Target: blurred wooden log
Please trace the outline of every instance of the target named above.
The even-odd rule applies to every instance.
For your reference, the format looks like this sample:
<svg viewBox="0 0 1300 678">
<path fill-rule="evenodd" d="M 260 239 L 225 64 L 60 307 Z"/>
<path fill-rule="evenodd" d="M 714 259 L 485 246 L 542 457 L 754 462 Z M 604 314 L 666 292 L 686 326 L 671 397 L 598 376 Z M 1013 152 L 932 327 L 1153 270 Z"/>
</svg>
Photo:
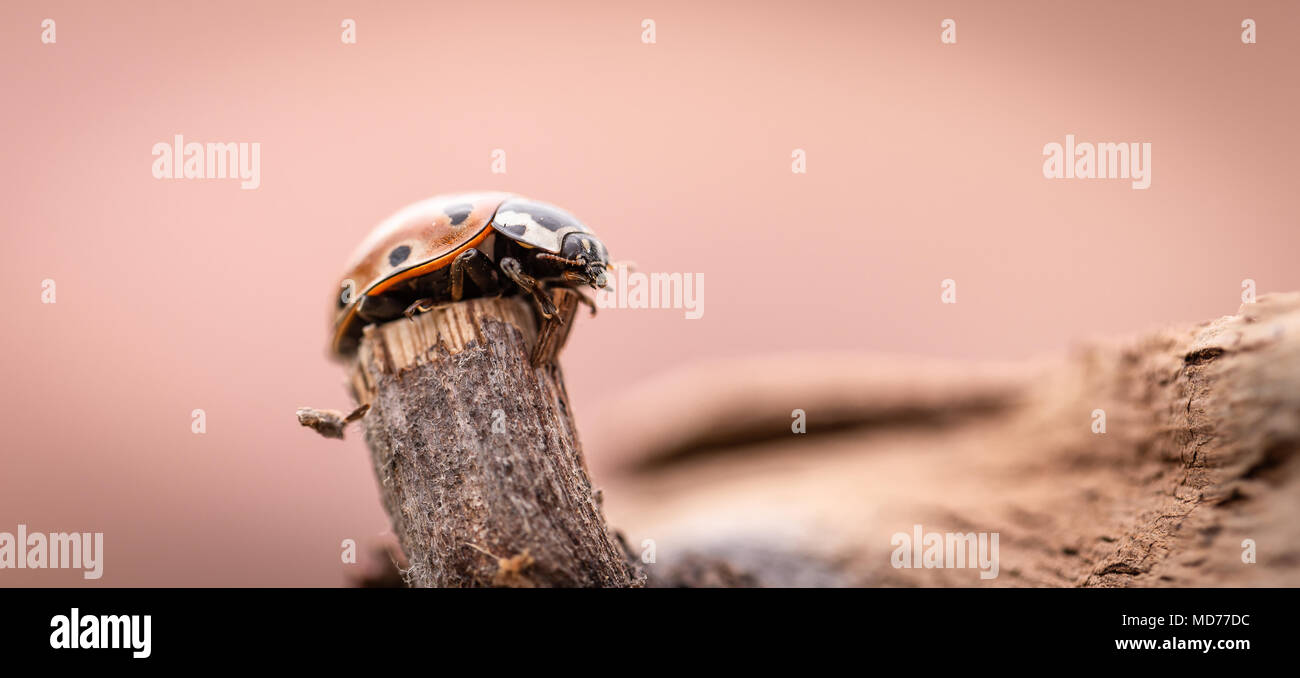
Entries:
<svg viewBox="0 0 1300 678">
<path fill-rule="evenodd" d="M 578 298 L 560 289 L 555 296 L 564 325 L 544 322 L 539 332 L 532 308 L 521 298 L 472 299 L 365 330 L 350 378 L 358 404 L 371 406 L 362 423 L 385 506 L 409 563 L 406 580 L 413 586 L 435 587 L 495 586 L 532 587 L 577 586 L 626 587 L 640 585 L 644 577 L 609 530 L 593 492 L 556 357 L 573 323 Z"/>
<path fill-rule="evenodd" d="M 631 414 L 673 432 L 627 443 L 638 455 L 618 473 L 605 478 L 606 509 L 636 543 L 653 540 L 658 562 L 650 567 L 653 582 L 672 585 L 1047 586 L 1292 586 L 1300 584 L 1300 418 L 1300 293 L 1265 295 L 1228 317 L 1116 341 L 1095 342 L 1067 357 L 1037 363 L 1027 378 L 1005 379 L 953 365 L 944 376 L 903 360 L 881 370 L 850 370 L 859 383 L 820 388 L 841 379 L 816 372 L 810 388 L 808 370 L 746 365 L 730 374 L 712 367 L 659 393 L 662 401 L 632 397 L 629 412 L 607 411 L 602 419 L 616 421 Z M 971 569 L 905 569 L 891 566 L 892 536 L 921 524 L 927 532 L 999 532 L 1000 573 L 986 581 Z M 702 384 L 744 384 L 776 374 L 789 374 L 789 383 L 767 383 L 757 397 L 703 403 L 710 417 L 700 419 L 686 396 L 707 391 Z M 738 428 L 741 443 L 718 455 L 732 425 L 708 422 L 748 421 L 755 411 L 769 413 L 766 438 Z M 816 436 L 822 406 L 841 408 L 833 419 L 861 424 Z M 794 406 L 808 409 L 809 434 L 791 434 L 788 414 Z M 834 402 L 847 389 L 863 415 Z M 929 375 L 911 386 L 896 377 L 911 371 Z M 1094 428 L 1098 411 L 1105 412 L 1105 432 Z M 682 441 L 691 441 L 695 451 L 684 456 Z"/>
<path fill-rule="evenodd" d="M 693 456 L 709 457 L 773 440 L 790 440 L 793 410 L 802 410 L 807 417 L 807 437 L 819 437 L 868 428 L 927 427 L 935 429 L 960 426 L 969 420 L 986 418 L 1018 406 L 1037 367 L 1026 363 L 981 364 L 941 360 L 865 355 L 858 352 L 751 356 L 716 360 L 654 376 L 603 403 L 587 428 L 588 442 L 602 454 L 592 462 L 598 474 L 612 466 L 639 466 L 648 469 L 687 462 Z"/>
</svg>

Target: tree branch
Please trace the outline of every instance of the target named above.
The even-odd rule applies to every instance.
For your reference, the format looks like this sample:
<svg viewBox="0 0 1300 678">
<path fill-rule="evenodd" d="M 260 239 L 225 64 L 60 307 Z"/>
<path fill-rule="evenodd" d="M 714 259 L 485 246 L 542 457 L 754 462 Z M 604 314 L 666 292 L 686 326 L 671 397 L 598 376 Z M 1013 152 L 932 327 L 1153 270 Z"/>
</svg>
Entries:
<svg viewBox="0 0 1300 678">
<path fill-rule="evenodd" d="M 562 289 L 554 292 L 564 323 L 543 322 L 539 331 L 532 309 L 520 298 L 473 299 L 445 306 L 415 317 L 366 328 L 350 377 L 355 398 L 371 408 L 362 421 L 384 504 L 411 565 L 405 576 L 412 586 L 640 586 L 644 578 L 616 538 L 611 536 L 591 485 L 556 356 L 573 324 L 578 297 Z"/>
</svg>

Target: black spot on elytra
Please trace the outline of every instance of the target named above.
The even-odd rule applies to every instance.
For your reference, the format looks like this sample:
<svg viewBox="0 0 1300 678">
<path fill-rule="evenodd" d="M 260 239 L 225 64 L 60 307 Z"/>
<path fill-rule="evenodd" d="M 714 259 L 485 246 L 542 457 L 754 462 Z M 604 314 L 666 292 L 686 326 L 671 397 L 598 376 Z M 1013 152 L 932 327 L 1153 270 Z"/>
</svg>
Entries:
<svg viewBox="0 0 1300 678">
<path fill-rule="evenodd" d="M 460 225 L 473 212 L 473 205 L 469 204 L 459 204 L 457 205 L 448 206 L 445 210 L 446 215 L 451 218 L 452 225 Z"/>
<path fill-rule="evenodd" d="M 407 259 L 410 254 L 410 247 L 406 245 L 402 245 L 391 251 L 388 258 L 391 266 L 397 266 Z"/>
</svg>

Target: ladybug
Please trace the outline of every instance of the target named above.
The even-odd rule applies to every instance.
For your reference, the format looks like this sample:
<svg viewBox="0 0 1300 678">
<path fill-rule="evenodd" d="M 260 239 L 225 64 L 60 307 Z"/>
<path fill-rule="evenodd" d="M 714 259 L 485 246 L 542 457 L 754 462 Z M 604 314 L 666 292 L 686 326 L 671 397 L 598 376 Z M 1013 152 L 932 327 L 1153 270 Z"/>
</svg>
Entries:
<svg viewBox="0 0 1300 678">
<path fill-rule="evenodd" d="M 380 223 L 357 248 L 341 282 L 332 348 L 341 357 L 355 352 L 363 326 L 431 310 L 435 305 L 469 298 L 520 293 L 531 297 L 542 317 L 552 319 L 557 310 L 547 289 L 555 286 L 604 288 L 610 263 L 605 245 L 573 215 L 554 206 L 507 193 L 477 193 L 436 196 L 410 205 Z M 579 292 L 580 298 L 595 311 L 595 303 Z"/>
</svg>

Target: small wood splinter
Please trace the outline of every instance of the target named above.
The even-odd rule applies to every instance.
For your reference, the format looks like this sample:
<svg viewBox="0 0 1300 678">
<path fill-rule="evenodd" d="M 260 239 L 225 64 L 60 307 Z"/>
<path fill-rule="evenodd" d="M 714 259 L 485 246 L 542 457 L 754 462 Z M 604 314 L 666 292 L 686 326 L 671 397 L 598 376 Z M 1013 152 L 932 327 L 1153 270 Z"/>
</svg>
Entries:
<svg viewBox="0 0 1300 678">
<path fill-rule="evenodd" d="M 298 421 L 301 425 L 311 428 L 324 437 L 328 438 L 343 439 L 346 425 L 365 416 L 370 408 L 370 404 L 363 404 L 347 415 L 337 410 L 320 410 L 308 407 L 302 407 L 297 410 Z"/>
</svg>

